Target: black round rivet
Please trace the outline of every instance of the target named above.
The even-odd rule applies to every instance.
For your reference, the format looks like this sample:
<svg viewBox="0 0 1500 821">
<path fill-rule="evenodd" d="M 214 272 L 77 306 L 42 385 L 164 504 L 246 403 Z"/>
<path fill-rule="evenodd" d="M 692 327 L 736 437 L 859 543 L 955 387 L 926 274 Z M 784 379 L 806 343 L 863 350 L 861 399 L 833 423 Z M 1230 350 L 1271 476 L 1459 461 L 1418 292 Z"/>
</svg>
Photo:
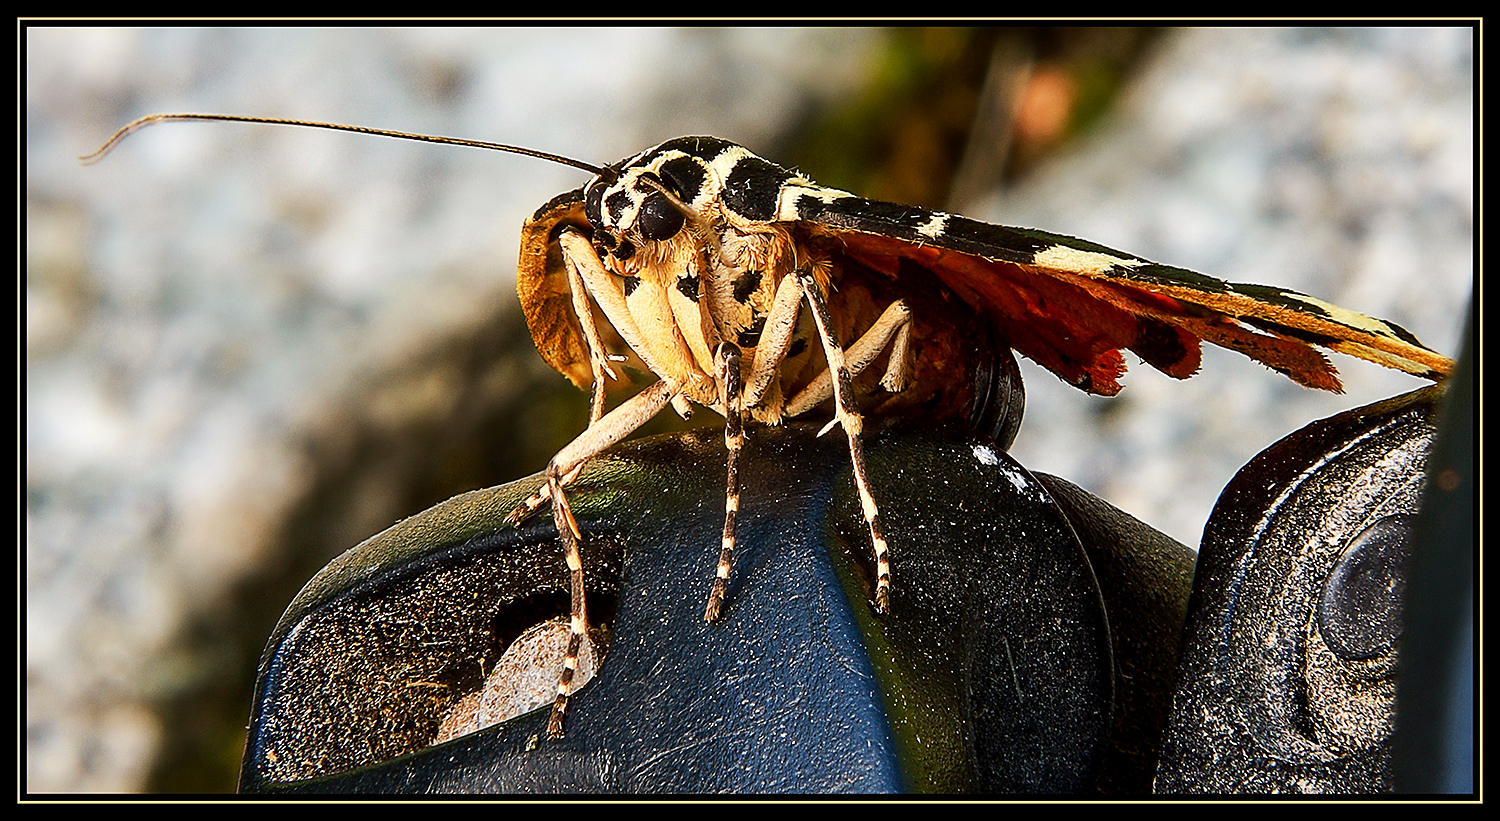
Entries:
<svg viewBox="0 0 1500 821">
<path fill-rule="evenodd" d="M 1327 579 L 1319 602 L 1318 617 L 1319 628 L 1326 643 L 1340 658 L 1351 661 L 1371 659 L 1390 650 L 1401 633 L 1408 545 L 1413 516 L 1406 514 L 1382 517 L 1354 537 L 1343 550 Z"/>
</svg>

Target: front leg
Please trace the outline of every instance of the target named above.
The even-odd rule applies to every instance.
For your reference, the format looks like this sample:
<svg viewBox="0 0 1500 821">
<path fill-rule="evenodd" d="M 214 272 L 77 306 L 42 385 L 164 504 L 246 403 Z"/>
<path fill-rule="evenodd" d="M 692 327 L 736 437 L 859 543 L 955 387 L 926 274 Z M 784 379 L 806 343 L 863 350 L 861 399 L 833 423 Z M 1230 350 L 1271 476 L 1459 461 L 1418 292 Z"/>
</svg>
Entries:
<svg viewBox="0 0 1500 821">
<path fill-rule="evenodd" d="M 778 284 L 773 303 L 756 347 L 750 374 L 745 391 L 743 405 L 756 410 L 756 418 L 768 424 L 778 424 L 786 414 L 778 377 L 794 337 L 802 295 L 800 282 L 796 276 L 784 276 Z"/>
<path fill-rule="evenodd" d="M 582 330 L 585 342 L 589 349 L 592 378 L 589 425 L 593 425 L 602 418 L 605 399 L 605 379 L 619 380 L 618 376 L 609 364 L 608 355 L 597 329 L 592 308 L 589 303 L 587 288 L 579 272 L 577 261 L 572 253 L 564 253 L 564 266 L 567 275 L 574 311 Z"/>
<path fill-rule="evenodd" d="M 653 373 L 664 376 L 676 374 L 687 381 L 708 382 L 702 375 L 671 366 L 682 361 L 681 356 L 664 355 L 662 346 L 652 344 L 632 313 L 620 283 L 604 264 L 588 239 L 575 228 L 568 227 L 559 234 L 558 241 L 562 251 L 574 308 L 588 346 L 594 381 L 591 394 L 590 430 L 603 416 L 604 377 L 616 377 L 607 360 L 607 354 L 594 322 L 588 298 L 592 297 L 611 325 Z M 541 507 L 550 498 L 545 487 L 533 494 L 506 517 L 513 523 L 518 523 Z M 680 390 L 670 398 L 678 412 L 686 418 L 691 410 L 687 398 Z M 566 486 L 576 479 L 581 462 L 559 478 L 560 485 Z"/>
<path fill-rule="evenodd" d="M 582 562 L 578 544 L 581 534 L 563 488 L 566 480 L 577 476 L 588 459 L 621 440 L 657 414 L 681 388 L 676 383 L 663 379 L 632 397 L 588 428 L 553 457 L 546 471 L 546 492 L 552 503 L 554 520 L 563 548 L 570 579 L 570 634 L 553 710 L 549 719 L 547 734 L 556 738 L 563 734 L 564 716 L 578 663 L 577 658 L 587 626 L 586 600 Z M 511 516 L 527 509 L 524 503 Z"/>
</svg>

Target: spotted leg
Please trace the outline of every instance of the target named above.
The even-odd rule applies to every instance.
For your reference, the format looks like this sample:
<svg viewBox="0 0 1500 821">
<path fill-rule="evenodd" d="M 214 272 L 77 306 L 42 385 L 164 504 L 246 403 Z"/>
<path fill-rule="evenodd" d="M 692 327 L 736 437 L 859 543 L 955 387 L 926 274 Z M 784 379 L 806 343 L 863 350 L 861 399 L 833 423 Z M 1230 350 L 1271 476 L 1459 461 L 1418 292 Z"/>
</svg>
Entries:
<svg viewBox="0 0 1500 821">
<path fill-rule="evenodd" d="M 890 583 L 889 553 L 881 524 L 877 505 L 870 491 L 862 443 L 862 417 L 855 409 L 851 373 L 845 361 L 845 353 L 833 331 L 830 313 L 821 289 L 810 272 L 796 271 L 797 276 L 815 321 L 831 374 L 836 410 L 834 422 L 842 426 L 848 439 L 853 473 L 864 517 L 870 530 L 876 564 L 876 578 L 874 601 L 876 611 L 883 614 L 889 611 Z"/>
<path fill-rule="evenodd" d="M 886 348 L 890 350 L 888 364 L 880 383 L 885 390 L 894 393 L 904 390 L 910 379 L 912 367 L 910 352 L 910 311 L 902 300 L 890 305 L 865 334 L 844 352 L 844 361 L 851 377 L 862 373 Z M 794 417 L 810 410 L 833 395 L 832 368 L 822 373 L 786 402 L 785 412 L 788 417 Z"/>
<path fill-rule="evenodd" d="M 741 353 L 738 347 L 731 343 L 725 342 L 720 344 L 715 357 L 718 367 L 722 406 L 726 420 L 725 441 L 728 454 L 727 464 L 726 512 L 721 541 L 721 550 L 704 617 L 706 621 L 716 621 L 720 616 L 732 563 L 732 556 L 736 539 L 736 528 L 739 498 L 738 464 L 744 440 L 742 422 Z"/>
<path fill-rule="evenodd" d="M 546 486 L 570 578 L 570 633 L 556 698 L 546 731 L 551 738 L 563 735 L 564 716 L 578 664 L 578 654 L 588 626 L 582 562 L 578 544 L 581 534 L 563 489 L 564 477 L 575 476 L 585 462 L 638 428 L 666 406 L 680 387 L 668 380 L 661 380 L 627 400 L 587 429 L 553 457 L 546 470 Z"/>
<path fill-rule="evenodd" d="M 722 407 L 733 408 L 733 413 L 726 413 L 726 443 L 729 453 L 730 471 L 721 554 L 705 614 L 706 621 L 716 620 L 721 613 L 736 540 L 735 524 L 738 508 L 738 487 L 735 466 L 744 437 L 737 429 L 744 421 L 743 410 L 753 407 L 763 415 L 763 421 L 774 424 L 784 416 L 795 416 L 810 410 L 833 394 L 832 370 L 824 372 L 784 405 L 775 378 L 790 346 L 803 296 L 803 286 L 796 276 L 788 276 L 782 280 L 755 353 L 755 358 L 741 401 L 735 406 L 724 400 Z M 890 349 L 888 364 L 881 385 L 893 393 L 903 389 L 910 377 L 911 367 L 909 346 L 910 312 L 903 302 L 897 301 L 888 307 L 871 327 L 845 352 L 844 363 L 851 376 L 862 372 L 885 350 Z M 721 385 L 727 385 L 727 378 L 721 364 Z"/>
</svg>

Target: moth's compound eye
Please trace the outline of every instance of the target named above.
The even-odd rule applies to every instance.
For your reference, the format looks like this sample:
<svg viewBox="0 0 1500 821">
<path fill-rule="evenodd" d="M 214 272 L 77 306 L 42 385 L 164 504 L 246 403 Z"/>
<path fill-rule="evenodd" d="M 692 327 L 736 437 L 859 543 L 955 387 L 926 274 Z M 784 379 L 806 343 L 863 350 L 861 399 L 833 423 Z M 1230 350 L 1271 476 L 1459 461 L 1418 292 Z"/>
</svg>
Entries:
<svg viewBox="0 0 1500 821">
<path fill-rule="evenodd" d="M 639 211 L 636 224 L 641 236 L 650 241 L 659 241 L 669 239 L 680 231 L 684 223 L 684 215 L 665 197 L 658 192 L 653 192 L 643 203 Z"/>
</svg>

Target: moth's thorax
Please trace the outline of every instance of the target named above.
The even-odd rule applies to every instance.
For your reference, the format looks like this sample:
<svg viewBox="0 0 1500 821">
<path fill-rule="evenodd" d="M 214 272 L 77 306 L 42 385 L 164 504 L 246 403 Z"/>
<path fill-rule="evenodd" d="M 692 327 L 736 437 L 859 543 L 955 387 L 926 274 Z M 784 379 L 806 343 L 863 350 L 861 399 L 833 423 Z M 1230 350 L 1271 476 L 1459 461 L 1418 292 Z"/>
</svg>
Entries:
<svg viewBox="0 0 1500 821">
<path fill-rule="evenodd" d="M 613 166 L 589 186 L 586 196 L 588 218 L 595 226 L 622 240 L 662 240 L 674 232 L 679 215 L 691 223 L 753 231 L 761 224 L 797 219 L 787 215 L 799 197 L 813 193 L 823 199 L 850 195 L 821 187 L 801 175 L 759 157 L 737 144 L 711 137 L 687 137 L 670 140 Z M 690 217 L 672 209 L 662 189 L 670 192 L 692 213 Z"/>
<path fill-rule="evenodd" d="M 784 227 L 773 224 L 766 224 L 756 231 L 748 233 L 728 226 L 719 233 L 719 256 L 704 286 L 722 337 L 746 349 L 754 349 L 760 328 L 770 310 L 780 281 L 796 266 L 798 254 L 791 233 Z"/>
</svg>

